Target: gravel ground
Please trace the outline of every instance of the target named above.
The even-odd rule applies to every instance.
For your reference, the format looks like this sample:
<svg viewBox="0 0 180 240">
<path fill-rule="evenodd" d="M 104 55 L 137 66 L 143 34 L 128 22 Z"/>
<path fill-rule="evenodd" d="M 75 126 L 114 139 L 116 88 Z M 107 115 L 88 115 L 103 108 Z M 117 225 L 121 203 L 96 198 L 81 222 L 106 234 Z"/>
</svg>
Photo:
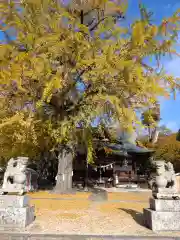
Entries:
<svg viewBox="0 0 180 240">
<path fill-rule="evenodd" d="M 102 204 L 92 203 L 88 210 L 72 210 L 64 211 L 60 210 L 52 211 L 46 210 L 42 213 L 38 212 L 35 222 L 26 228 L 25 232 L 32 233 L 40 233 L 73 234 L 84 234 L 97 235 L 101 234 L 106 235 L 118 235 L 149 236 L 153 236 L 157 235 L 162 236 L 180 236 L 180 232 L 178 233 L 159 233 L 157 234 L 148 229 L 143 226 L 143 218 L 142 213 L 132 209 L 123 208 L 116 209 L 116 211 L 106 210 L 102 208 Z M 106 205 L 103 206 L 105 209 Z"/>
<path fill-rule="evenodd" d="M 69 199 L 63 200 L 58 200 L 63 196 L 55 196 L 56 200 L 48 199 L 46 193 L 46 199 L 34 199 L 30 202 L 35 205 L 36 213 L 36 220 L 24 230 L 19 230 L 19 232 L 24 232 L 34 234 L 38 233 L 47 234 L 66 234 L 107 235 L 141 236 L 180 236 L 180 232 L 155 233 L 143 226 L 143 214 L 142 216 L 143 208 L 149 207 L 148 199 L 151 195 L 142 193 L 142 194 L 123 193 L 121 194 L 108 194 L 108 201 L 97 202 L 89 201 L 88 198 L 89 195 L 77 195 L 75 200 L 73 196 L 69 196 Z M 113 200 L 124 200 L 121 202 L 116 202 Z M 34 197 L 38 197 L 38 194 L 31 196 Z M 132 202 L 127 201 L 132 199 Z"/>
</svg>

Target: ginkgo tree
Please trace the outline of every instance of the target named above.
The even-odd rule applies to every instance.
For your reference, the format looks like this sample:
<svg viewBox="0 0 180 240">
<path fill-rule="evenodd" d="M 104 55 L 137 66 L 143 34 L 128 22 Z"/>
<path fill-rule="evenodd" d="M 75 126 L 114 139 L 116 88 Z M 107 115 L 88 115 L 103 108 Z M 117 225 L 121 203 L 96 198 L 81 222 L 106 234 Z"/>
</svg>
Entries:
<svg viewBox="0 0 180 240">
<path fill-rule="evenodd" d="M 56 189 L 63 191 L 70 189 L 72 185 L 72 168 L 73 150 L 77 142 L 82 139 L 87 146 L 87 158 L 91 162 L 93 149 L 91 124 L 93 119 L 100 115 L 120 122 L 121 127 L 131 131 L 134 127 L 134 123 L 139 123 L 136 114 L 136 109 L 153 106 L 159 96 L 166 96 L 179 87 L 179 80 L 158 69 L 161 57 L 167 54 L 177 54 L 174 47 L 178 37 L 179 22 L 180 18 L 178 10 L 173 16 L 163 20 L 159 26 L 151 23 L 150 14 L 140 5 L 141 18 L 132 23 L 130 28 L 121 23 L 126 17 L 127 2 L 122 0 L 89 0 L 85 1 L 75 0 L 66 5 L 61 0 L 29 0 L 13 1 L 1 0 L 0 5 L 0 27 L 6 39 L 0 46 L 0 96 L 1 100 L 0 126 L 2 139 L 4 134 L 10 139 L 9 143 L 16 147 L 23 146 L 24 143 L 34 145 L 37 150 L 45 146 L 53 149 L 58 148 L 59 152 L 59 163 Z M 149 65 L 147 59 L 155 57 L 157 64 L 153 67 Z M 80 125 L 83 133 L 80 138 L 77 132 Z M 7 144 L 6 138 L 0 145 Z"/>
</svg>

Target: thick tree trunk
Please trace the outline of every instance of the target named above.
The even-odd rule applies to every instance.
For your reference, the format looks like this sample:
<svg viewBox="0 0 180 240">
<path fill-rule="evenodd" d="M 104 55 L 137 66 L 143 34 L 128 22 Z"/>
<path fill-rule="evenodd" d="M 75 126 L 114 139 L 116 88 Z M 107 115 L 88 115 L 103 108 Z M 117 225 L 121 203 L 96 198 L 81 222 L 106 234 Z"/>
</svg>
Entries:
<svg viewBox="0 0 180 240">
<path fill-rule="evenodd" d="M 56 185 L 54 189 L 54 191 L 60 193 L 64 193 L 71 192 L 72 190 L 72 179 L 73 167 L 72 163 L 73 159 L 73 154 L 71 149 L 66 147 L 60 150 L 60 152 L 58 156 L 58 169 Z"/>
</svg>

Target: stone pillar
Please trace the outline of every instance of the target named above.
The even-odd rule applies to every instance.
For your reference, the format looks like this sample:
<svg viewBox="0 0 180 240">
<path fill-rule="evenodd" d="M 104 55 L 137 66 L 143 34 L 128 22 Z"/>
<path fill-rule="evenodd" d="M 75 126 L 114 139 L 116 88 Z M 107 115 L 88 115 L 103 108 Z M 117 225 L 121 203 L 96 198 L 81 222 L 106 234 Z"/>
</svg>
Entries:
<svg viewBox="0 0 180 240">
<path fill-rule="evenodd" d="M 166 199 L 155 199 L 151 198 L 150 201 L 150 208 L 148 209 L 144 209 L 144 222 L 146 226 L 147 227 L 154 231 L 180 231 L 180 200 Z"/>
<path fill-rule="evenodd" d="M 30 200 L 28 196 L 6 195 L 0 195 L 0 230 L 25 228 L 25 227 L 33 222 L 35 218 L 34 207 L 35 206 L 30 206 L 29 200 Z"/>
</svg>

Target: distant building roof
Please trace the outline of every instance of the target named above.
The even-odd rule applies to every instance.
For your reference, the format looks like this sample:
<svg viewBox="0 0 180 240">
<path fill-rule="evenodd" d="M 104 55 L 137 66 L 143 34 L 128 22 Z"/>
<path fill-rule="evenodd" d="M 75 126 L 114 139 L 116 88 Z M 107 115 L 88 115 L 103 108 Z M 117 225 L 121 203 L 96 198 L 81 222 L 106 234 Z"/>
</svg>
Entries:
<svg viewBox="0 0 180 240">
<path fill-rule="evenodd" d="M 134 153 L 138 153 L 142 154 L 154 152 L 154 150 L 146 149 L 148 148 L 136 146 L 136 144 L 126 141 L 120 141 L 116 143 L 112 143 L 106 140 L 106 141 L 95 140 L 97 144 L 97 148 L 102 148 L 106 147 L 106 148 L 111 150 L 112 151 L 117 155 L 121 156 L 130 157 L 130 154 Z"/>
<path fill-rule="evenodd" d="M 112 149 L 118 151 L 116 150 L 127 152 L 128 154 L 133 153 L 147 153 L 154 152 L 154 150 L 151 150 L 144 147 L 142 148 L 143 147 L 139 147 L 132 143 L 128 142 L 124 142 L 120 143 L 114 143 L 108 144 L 108 147 Z"/>
</svg>

